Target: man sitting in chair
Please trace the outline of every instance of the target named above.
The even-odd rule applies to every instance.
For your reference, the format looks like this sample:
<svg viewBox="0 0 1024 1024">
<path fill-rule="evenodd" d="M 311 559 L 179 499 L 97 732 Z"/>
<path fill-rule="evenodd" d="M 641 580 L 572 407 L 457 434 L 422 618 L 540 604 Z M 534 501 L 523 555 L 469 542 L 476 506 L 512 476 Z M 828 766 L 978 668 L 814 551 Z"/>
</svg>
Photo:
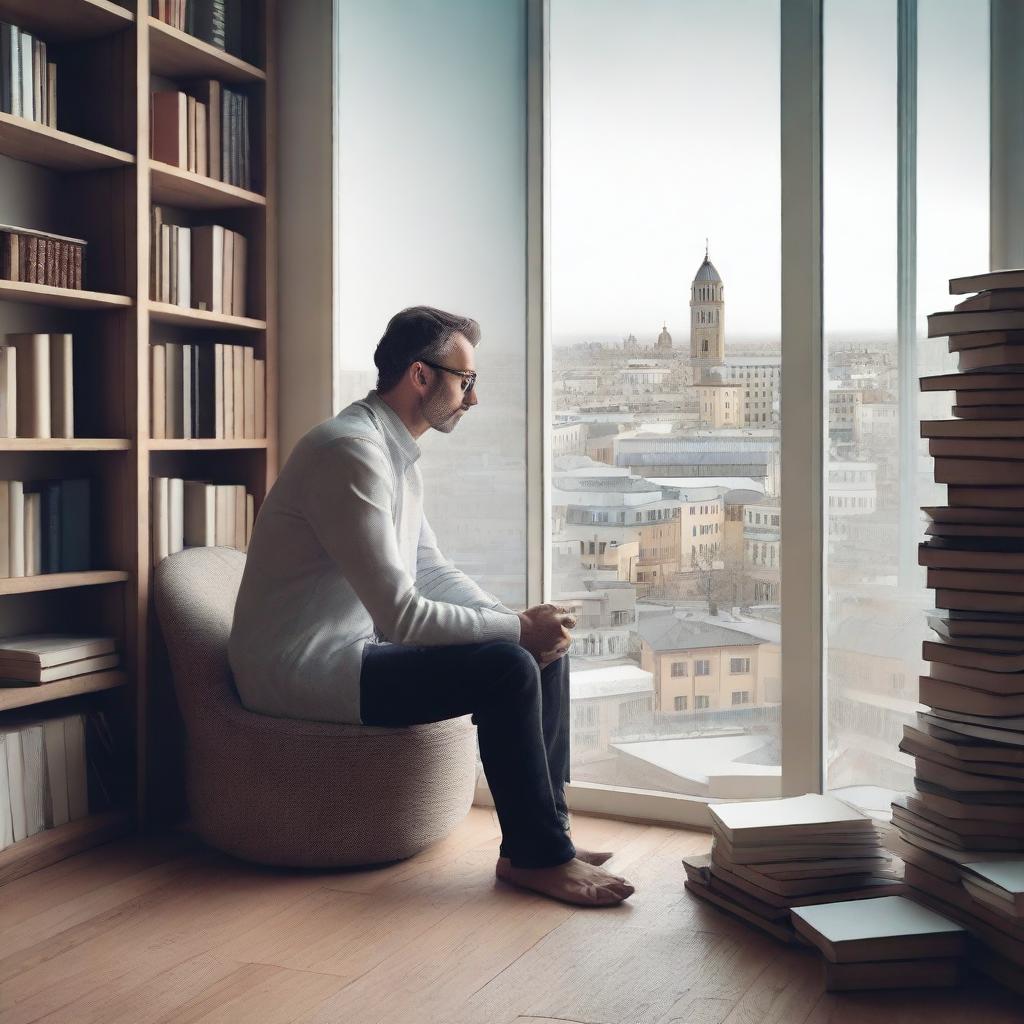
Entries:
<svg viewBox="0 0 1024 1024">
<path fill-rule="evenodd" d="M 378 370 L 377 388 L 306 433 L 297 443 L 263 502 L 255 522 L 235 608 L 228 653 L 241 701 L 250 710 L 275 716 L 381 726 L 401 726 L 471 715 L 478 728 L 480 756 L 503 834 L 495 874 L 506 881 L 576 905 L 605 906 L 629 898 L 634 886 L 600 867 L 612 854 L 579 849 L 571 841 L 564 785 L 569 779 L 569 674 L 567 653 L 575 620 L 566 610 L 546 603 L 517 613 L 483 590 L 442 555 L 423 511 L 418 439 L 429 427 L 448 434 L 478 401 L 474 355 L 481 333 L 476 321 L 420 305 L 393 315 L 373 357 Z"/>
</svg>

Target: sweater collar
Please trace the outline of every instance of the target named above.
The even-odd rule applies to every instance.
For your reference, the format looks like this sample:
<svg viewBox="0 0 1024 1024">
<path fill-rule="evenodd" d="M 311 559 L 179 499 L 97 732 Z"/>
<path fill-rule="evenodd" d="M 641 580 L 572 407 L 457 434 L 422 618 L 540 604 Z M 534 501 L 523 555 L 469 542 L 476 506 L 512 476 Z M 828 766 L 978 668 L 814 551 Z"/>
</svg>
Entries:
<svg viewBox="0 0 1024 1024">
<path fill-rule="evenodd" d="M 407 463 L 411 464 L 419 458 L 421 453 L 420 447 L 396 412 L 380 396 L 375 389 L 368 392 L 365 401 L 380 417 L 388 433 L 405 459 Z"/>
</svg>

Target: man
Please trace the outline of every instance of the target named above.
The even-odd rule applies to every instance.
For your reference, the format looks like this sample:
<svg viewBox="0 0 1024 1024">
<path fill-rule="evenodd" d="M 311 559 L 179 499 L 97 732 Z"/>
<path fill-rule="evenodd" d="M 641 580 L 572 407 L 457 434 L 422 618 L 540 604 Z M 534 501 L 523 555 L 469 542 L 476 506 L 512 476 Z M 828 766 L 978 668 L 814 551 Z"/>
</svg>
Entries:
<svg viewBox="0 0 1024 1024">
<path fill-rule="evenodd" d="M 600 868 L 612 853 L 576 849 L 571 839 L 563 784 L 569 780 L 569 627 L 576 623 L 567 611 L 546 603 L 517 614 L 480 588 L 442 555 L 423 511 L 418 439 L 430 427 L 448 434 L 477 402 L 474 351 L 481 334 L 476 321 L 420 305 L 394 315 L 376 349 L 377 388 L 306 433 L 296 445 L 262 505 L 253 530 L 229 639 L 229 659 L 243 705 L 270 715 L 385 726 L 411 725 L 471 714 L 478 727 L 480 754 L 503 834 L 496 874 L 507 881 L 580 906 L 605 906 L 626 899 L 635 890 L 625 879 Z"/>
</svg>

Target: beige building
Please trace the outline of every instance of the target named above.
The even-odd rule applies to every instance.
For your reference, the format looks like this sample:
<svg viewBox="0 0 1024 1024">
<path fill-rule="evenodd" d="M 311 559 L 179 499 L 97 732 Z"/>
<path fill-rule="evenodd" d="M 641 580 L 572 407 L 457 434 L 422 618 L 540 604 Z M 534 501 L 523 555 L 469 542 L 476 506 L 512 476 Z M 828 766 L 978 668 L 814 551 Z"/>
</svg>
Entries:
<svg viewBox="0 0 1024 1024">
<path fill-rule="evenodd" d="M 640 666 L 654 677 L 654 711 L 671 712 L 710 711 L 775 703 L 781 700 L 781 673 L 780 646 L 748 633 L 700 620 L 679 619 L 674 613 L 639 620 Z"/>
<path fill-rule="evenodd" d="M 780 599 L 781 567 L 781 505 L 779 499 L 766 497 L 757 503 L 746 506 L 743 511 L 744 570 L 748 583 L 746 598 L 756 604 L 776 604 Z"/>
<path fill-rule="evenodd" d="M 691 502 L 684 501 L 679 510 L 679 518 L 645 525 L 640 528 L 639 551 L 633 582 L 646 585 L 646 590 L 665 585 L 674 574 L 690 571 L 694 560 L 698 555 L 713 557 L 718 553 L 724 541 L 724 502 L 722 496 Z"/>
<path fill-rule="evenodd" d="M 705 367 L 721 366 L 725 361 L 724 304 L 724 286 L 721 278 L 706 252 L 705 257 L 691 284 L 690 357 L 698 366 Z"/>
<path fill-rule="evenodd" d="M 696 388 L 698 399 L 698 425 L 702 428 L 718 429 L 742 426 L 742 390 L 738 385 L 711 381 L 702 381 Z"/>
</svg>

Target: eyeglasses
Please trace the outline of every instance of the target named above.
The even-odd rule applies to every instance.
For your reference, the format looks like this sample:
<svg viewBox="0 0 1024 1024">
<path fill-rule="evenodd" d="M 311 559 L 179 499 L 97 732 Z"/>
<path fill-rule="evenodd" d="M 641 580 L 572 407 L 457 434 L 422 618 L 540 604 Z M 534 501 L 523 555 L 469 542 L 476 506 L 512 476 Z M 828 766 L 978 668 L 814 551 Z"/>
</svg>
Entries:
<svg viewBox="0 0 1024 1024">
<path fill-rule="evenodd" d="M 475 371 L 464 371 L 454 369 L 422 359 L 420 361 L 431 367 L 462 377 L 461 389 L 463 394 L 467 394 L 472 391 L 476 383 L 477 375 Z"/>
</svg>

